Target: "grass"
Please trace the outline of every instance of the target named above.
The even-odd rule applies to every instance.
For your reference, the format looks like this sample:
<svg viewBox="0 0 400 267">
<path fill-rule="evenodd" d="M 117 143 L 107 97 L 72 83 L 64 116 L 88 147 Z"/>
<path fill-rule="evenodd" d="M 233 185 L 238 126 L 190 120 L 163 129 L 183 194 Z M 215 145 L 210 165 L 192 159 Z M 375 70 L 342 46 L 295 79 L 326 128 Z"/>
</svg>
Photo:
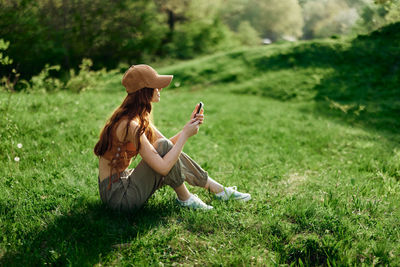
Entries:
<svg viewBox="0 0 400 267">
<path fill-rule="evenodd" d="M 348 92 L 332 94 L 333 81 L 325 82 L 332 77 L 343 77 L 346 67 L 336 64 L 290 67 L 284 60 L 289 54 L 298 55 L 291 61 L 298 62 L 298 58 L 314 55 L 308 50 L 313 47 L 328 58 L 335 43 L 341 43 L 339 50 L 351 51 L 350 41 L 324 40 L 309 43 L 284 44 L 267 47 L 240 50 L 198 59 L 162 69 L 162 73 L 174 72 L 177 84 L 162 92 L 161 102 L 154 107 L 154 116 L 157 125 L 166 136 L 171 136 L 183 127 L 195 104 L 200 100 L 205 103 L 206 119 L 198 135 L 190 139 L 184 150 L 208 171 L 210 176 L 228 186 L 237 185 L 239 190 L 252 193 L 253 199 L 246 204 L 232 202 L 222 203 L 200 188 L 189 188 L 215 209 L 204 213 L 179 208 L 174 202 L 175 194 L 167 187 L 160 189 L 139 212 L 132 216 L 114 213 L 100 204 L 97 183 L 97 160 L 92 150 L 105 119 L 121 101 L 125 94 L 119 84 L 120 76 L 109 76 L 105 85 L 77 95 L 66 91 L 44 94 L 0 94 L 0 177 L 0 265 L 71 265 L 75 266 L 130 265 L 311 265 L 400 265 L 400 224 L 399 220 L 400 138 L 393 108 L 383 108 L 385 103 L 397 103 L 395 98 L 389 96 L 399 89 L 385 86 L 389 95 L 376 100 L 358 97 L 355 93 L 356 81 L 349 82 Z M 358 99 L 364 100 L 368 112 L 356 114 Z M 262 70 L 264 62 L 274 62 L 281 67 L 270 71 Z M 250 66 L 259 66 L 258 72 L 242 63 L 245 58 Z M 380 108 L 380 112 L 368 113 L 372 106 Z M 321 92 L 329 92 L 328 101 L 321 96 Z M 251 88 L 255 91 L 240 91 L 241 86 Z"/>
<path fill-rule="evenodd" d="M 240 49 L 226 53 L 220 53 L 182 64 L 176 64 L 165 69 L 167 73 L 174 73 L 176 86 L 184 85 L 188 88 L 200 89 L 212 85 L 219 84 L 236 93 L 243 94 L 253 94 L 285 101 L 301 101 L 314 100 L 318 102 L 318 111 L 329 117 L 335 116 L 352 123 L 356 121 L 366 127 L 394 132 L 399 132 L 400 124 L 398 118 L 400 114 L 400 86 L 400 22 L 383 28 L 368 35 L 363 35 L 353 39 L 333 39 L 290 43 L 250 49 L 246 48 Z"/>
</svg>

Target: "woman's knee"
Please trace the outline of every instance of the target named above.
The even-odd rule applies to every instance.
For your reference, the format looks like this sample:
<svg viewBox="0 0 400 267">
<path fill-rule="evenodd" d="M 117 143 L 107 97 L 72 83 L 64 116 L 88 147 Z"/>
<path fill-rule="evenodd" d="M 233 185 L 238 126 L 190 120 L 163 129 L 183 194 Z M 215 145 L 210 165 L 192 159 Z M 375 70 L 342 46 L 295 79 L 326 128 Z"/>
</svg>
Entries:
<svg viewBox="0 0 400 267">
<path fill-rule="evenodd" d="M 173 143 L 168 139 L 164 138 L 160 138 L 155 142 L 155 146 L 158 153 L 162 156 L 163 156 L 168 153 L 168 151 L 172 149 L 173 145 Z"/>
</svg>

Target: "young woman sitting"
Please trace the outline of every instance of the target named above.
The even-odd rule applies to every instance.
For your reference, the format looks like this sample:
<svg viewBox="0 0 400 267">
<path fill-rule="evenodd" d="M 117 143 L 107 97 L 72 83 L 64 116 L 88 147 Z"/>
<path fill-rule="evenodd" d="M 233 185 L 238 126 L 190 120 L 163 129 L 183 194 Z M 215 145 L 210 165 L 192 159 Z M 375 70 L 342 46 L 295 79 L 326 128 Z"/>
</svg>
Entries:
<svg viewBox="0 0 400 267">
<path fill-rule="evenodd" d="M 185 185 L 184 181 L 194 186 L 202 187 L 214 193 L 216 197 L 222 200 L 232 199 L 246 201 L 251 199 L 250 194 L 238 192 L 235 187 L 225 187 L 209 177 L 207 172 L 202 169 L 198 164 L 182 151 L 185 144 L 191 136 L 197 134 L 200 126 L 204 121 L 203 108 L 197 113 L 198 104 L 195 108 L 190 118 L 181 131 L 168 140 L 149 120 L 152 104 L 160 101 L 160 91 L 169 85 L 174 75 L 160 75 L 151 67 L 147 65 L 133 65 L 123 75 L 122 82 L 128 94 L 122 103 L 109 118 L 101 132 L 99 140 L 95 146 L 94 153 L 99 157 L 99 191 L 102 202 L 106 204 L 113 209 L 123 211 L 133 211 L 140 208 L 156 190 L 165 185 L 171 186 L 177 194 L 177 202 L 182 206 L 198 209 L 212 209 L 212 206 L 206 204 L 195 195 L 190 193 Z M 133 157 L 137 156 L 139 153 L 142 159 L 134 169 L 129 169 Z"/>
</svg>

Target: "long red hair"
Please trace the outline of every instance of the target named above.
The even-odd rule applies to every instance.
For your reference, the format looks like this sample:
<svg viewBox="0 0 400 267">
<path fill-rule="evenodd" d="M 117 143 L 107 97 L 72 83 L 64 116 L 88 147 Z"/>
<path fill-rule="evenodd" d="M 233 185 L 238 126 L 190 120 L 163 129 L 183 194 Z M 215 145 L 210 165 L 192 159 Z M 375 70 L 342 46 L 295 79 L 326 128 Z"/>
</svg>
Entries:
<svg viewBox="0 0 400 267">
<path fill-rule="evenodd" d="M 138 119 L 138 129 L 136 133 L 135 139 L 136 151 L 139 151 L 140 147 L 140 135 L 145 134 L 148 139 L 152 144 L 155 140 L 155 135 L 150 123 L 150 115 L 152 108 L 151 102 L 154 92 L 154 88 L 144 88 L 132 93 L 128 94 L 122 103 L 113 113 L 100 133 L 100 137 L 94 148 L 94 154 L 97 156 L 103 156 L 107 150 L 111 149 L 112 143 L 112 133 L 117 123 L 124 117 L 128 117 L 128 122 L 126 126 L 125 139 L 126 139 L 131 121 L 134 119 Z"/>
</svg>

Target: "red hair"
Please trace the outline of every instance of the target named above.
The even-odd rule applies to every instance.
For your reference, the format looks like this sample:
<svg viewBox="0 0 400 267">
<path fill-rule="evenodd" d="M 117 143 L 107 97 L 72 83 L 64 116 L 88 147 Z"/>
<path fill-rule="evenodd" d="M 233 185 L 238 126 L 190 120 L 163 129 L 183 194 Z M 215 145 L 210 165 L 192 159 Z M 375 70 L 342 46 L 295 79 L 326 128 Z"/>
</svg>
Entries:
<svg viewBox="0 0 400 267">
<path fill-rule="evenodd" d="M 112 133 L 117 123 L 124 117 L 128 117 L 128 122 L 126 126 L 125 138 L 127 137 L 130 123 L 133 119 L 138 119 L 138 129 L 136 133 L 135 139 L 136 151 L 139 151 L 140 147 L 140 136 L 144 133 L 151 143 L 154 143 L 155 139 L 154 131 L 150 124 L 150 113 L 152 109 L 151 101 L 154 93 L 154 88 L 144 88 L 133 93 L 128 94 L 120 106 L 116 109 L 108 120 L 101 132 L 100 137 L 94 148 L 94 154 L 97 156 L 103 156 L 107 150 L 111 149 L 112 143 Z"/>
</svg>

